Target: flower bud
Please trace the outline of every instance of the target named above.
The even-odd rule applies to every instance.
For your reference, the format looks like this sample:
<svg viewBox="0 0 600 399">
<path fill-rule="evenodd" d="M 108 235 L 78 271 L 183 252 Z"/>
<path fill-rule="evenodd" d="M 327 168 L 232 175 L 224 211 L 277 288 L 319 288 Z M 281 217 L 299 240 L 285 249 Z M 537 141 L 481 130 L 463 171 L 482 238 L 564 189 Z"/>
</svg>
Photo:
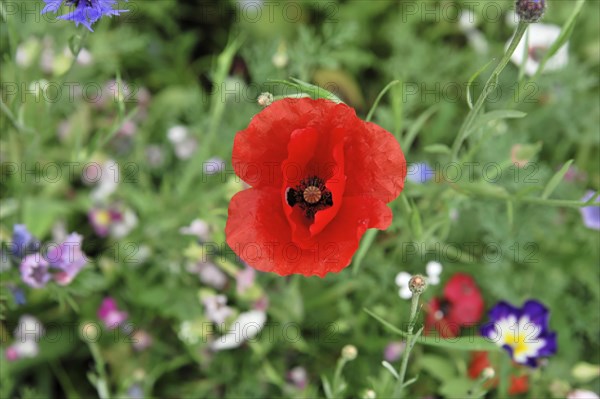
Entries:
<svg viewBox="0 0 600 399">
<path fill-rule="evenodd" d="M 490 367 L 486 367 L 482 372 L 481 376 L 487 380 L 490 379 L 494 378 L 495 374 L 495 373 L 494 369 Z"/>
<path fill-rule="evenodd" d="M 420 294 L 424 292 L 427 286 L 427 282 L 425 277 L 421 275 L 418 274 L 413 276 L 412 277 L 409 282 L 409 287 L 410 291 L 414 294 Z"/>
<path fill-rule="evenodd" d="M 273 102 L 274 98 L 272 94 L 268 92 L 263 92 L 265 93 L 261 93 L 257 100 L 258 104 L 263 107 L 265 107 L 269 105 Z"/>
<path fill-rule="evenodd" d="M 538 22 L 543 15 L 546 8 L 546 4 L 545 0 L 516 0 L 516 12 L 520 19 L 525 22 L 531 23 Z"/>
<path fill-rule="evenodd" d="M 341 355 L 343 359 L 347 361 L 351 361 L 355 359 L 356 358 L 358 353 L 357 348 L 353 345 L 347 345 L 342 348 L 342 350 Z"/>
<path fill-rule="evenodd" d="M 363 395 L 363 399 L 376 399 L 377 397 L 375 391 L 371 389 L 369 389 L 365 391 Z"/>
</svg>

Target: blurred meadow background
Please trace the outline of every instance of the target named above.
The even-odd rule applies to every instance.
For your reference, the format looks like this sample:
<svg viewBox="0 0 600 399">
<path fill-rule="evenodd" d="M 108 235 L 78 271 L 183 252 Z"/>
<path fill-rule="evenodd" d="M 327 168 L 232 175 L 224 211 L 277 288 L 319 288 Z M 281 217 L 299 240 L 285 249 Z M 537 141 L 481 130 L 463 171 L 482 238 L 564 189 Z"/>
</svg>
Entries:
<svg viewBox="0 0 600 399">
<path fill-rule="evenodd" d="M 488 356 L 499 381 L 482 383 L 472 347 L 415 345 L 408 366 L 408 378 L 419 378 L 404 390 L 405 397 L 453 398 L 480 397 L 558 397 L 600 391 L 600 244 L 598 207 L 581 208 L 600 188 L 600 95 L 600 14 L 598 1 L 550 1 L 542 21 L 503 72 L 485 107 L 493 116 L 476 120 L 477 127 L 453 158 L 452 147 L 473 96 L 476 100 L 493 67 L 482 67 L 501 57 L 517 25 L 513 1 L 232 1 L 132 0 L 114 6 L 127 12 L 97 21 L 90 30 L 42 12 L 44 1 L 1 1 L 0 37 L 2 115 L 0 125 L 0 238 L 2 245 L 0 300 L 0 396 L 8 398 L 347 397 L 391 397 L 404 346 L 400 336 L 366 312 L 365 308 L 399 329 L 407 326 L 411 304 L 399 272 L 430 274 L 418 323 L 448 315 L 444 287 L 456 273 L 469 276 L 482 296 L 485 312 L 501 299 L 517 306 L 534 298 L 550 309 L 550 329 L 557 332 L 558 352 L 534 370 L 509 364 L 505 351 Z M 229 198 L 244 187 L 231 168 L 232 139 L 262 108 L 256 100 L 263 91 L 279 96 L 296 94 L 295 88 L 276 82 L 293 77 L 335 93 L 364 119 L 384 87 L 395 80 L 372 113 L 372 121 L 396 135 L 408 162 L 408 176 L 402 196 L 390 204 L 395 218 L 389 230 L 366 236 L 350 267 L 324 278 L 255 273 L 226 246 L 224 232 Z M 23 254 L 13 248 L 23 242 L 31 253 L 69 240 L 81 240 L 82 262 L 75 272 L 38 284 L 22 277 Z M 250 320 L 257 335 L 226 349 L 213 344 L 231 326 Z M 570 30 L 565 46 L 539 75 L 536 67 L 564 25 Z M 461 332 L 466 337 L 475 335 L 488 316 L 482 314 Z M 509 374 L 518 376 L 527 387 L 508 389 Z"/>
</svg>

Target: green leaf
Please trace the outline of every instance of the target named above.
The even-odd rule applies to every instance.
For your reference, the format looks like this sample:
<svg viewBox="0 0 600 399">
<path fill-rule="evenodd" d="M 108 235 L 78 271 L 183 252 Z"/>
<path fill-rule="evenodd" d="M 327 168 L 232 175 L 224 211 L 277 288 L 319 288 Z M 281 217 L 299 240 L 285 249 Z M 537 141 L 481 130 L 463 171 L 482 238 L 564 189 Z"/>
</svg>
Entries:
<svg viewBox="0 0 600 399">
<path fill-rule="evenodd" d="M 68 40 L 68 45 L 71 52 L 73 56 L 77 57 L 79 53 L 81 50 L 83 42 L 83 36 L 79 35 L 72 35 Z"/>
<path fill-rule="evenodd" d="M 413 233 L 414 236 L 416 240 L 420 240 L 422 238 L 423 234 L 422 222 L 421 219 L 420 214 L 416 206 L 415 207 L 413 203 L 413 210 L 411 214 L 411 226 Z"/>
<path fill-rule="evenodd" d="M 372 116 L 380 101 L 387 91 L 395 85 L 400 83 L 400 81 L 398 80 L 394 80 L 384 87 L 377 97 L 365 119 L 368 123 L 371 120 Z"/>
<path fill-rule="evenodd" d="M 463 399 L 469 397 L 468 393 L 471 388 L 473 384 L 473 381 L 466 377 L 462 377 L 447 381 L 442 385 L 441 385 L 438 391 L 444 398 L 449 399 Z"/>
<path fill-rule="evenodd" d="M 449 154 L 451 153 L 451 149 L 446 145 L 442 144 L 431 144 L 433 145 L 429 145 L 424 148 L 424 151 L 428 153 L 441 154 Z"/>
<path fill-rule="evenodd" d="M 482 196 L 508 197 L 508 193 L 504 187 L 483 181 L 479 181 L 475 182 L 461 182 L 453 186 L 459 191 L 469 195 Z"/>
<path fill-rule="evenodd" d="M 449 339 L 444 339 L 433 336 L 423 336 L 418 338 L 416 342 L 426 346 L 439 347 L 456 350 L 471 351 L 481 351 L 498 352 L 502 351 L 502 348 L 486 339 L 483 337 L 478 337 L 468 336 Z M 391 331 L 405 338 L 410 337 L 407 333 L 399 329 L 373 312 L 365 308 L 362 308 L 365 312 L 385 326 Z"/>
<path fill-rule="evenodd" d="M 545 187 L 541 197 L 546 200 L 554 191 L 563 179 L 569 168 L 575 160 L 571 159 L 563 165 L 563 167 L 557 172 L 553 176 Z"/>
<path fill-rule="evenodd" d="M 522 118 L 526 116 L 526 113 L 520 111 L 512 110 L 496 110 L 481 115 L 473 124 L 471 128 L 465 136 L 465 139 L 474 131 L 488 124 L 489 122 L 500 119 L 507 119 Z"/>
<path fill-rule="evenodd" d="M 443 357 L 434 355 L 423 355 L 419 361 L 420 367 L 433 377 L 442 383 L 456 378 L 456 374 L 455 369 L 451 361 Z"/>
<path fill-rule="evenodd" d="M 467 103 L 470 109 L 474 108 L 473 107 L 471 92 L 470 88 L 474 80 L 485 70 L 495 61 L 494 59 L 490 60 L 490 61 L 477 71 L 469 78 L 466 89 L 466 93 Z"/>
<path fill-rule="evenodd" d="M 373 242 L 378 232 L 378 229 L 369 229 L 365 234 L 360 244 L 360 246 L 354 257 L 353 268 L 353 275 L 357 274 L 359 270 L 363 260 L 365 256 Z"/>
<path fill-rule="evenodd" d="M 382 363 L 383 367 L 384 367 L 393 375 L 396 380 L 399 380 L 400 378 L 397 372 L 392 365 L 388 362 L 384 360 Z"/>
<path fill-rule="evenodd" d="M 298 93 L 286 96 L 284 97 L 297 97 L 303 93 L 308 94 L 311 98 L 316 99 L 322 98 L 339 103 L 344 103 L 341 99 L 334 94 L 323 88 L 294 78 L 290 78 L 291 81 L 285 80 L 270 80 L 270 82 L 283 84 L 289 87 L 292 87 L 298 90 Z"/>
<path fill-rule="evenodd" d="M 426 121 L 437 111 L 439 107 L 437 105 L 433 105 L 425 111 L 413 122 L 411 127 L 408 131 L 406 136 L 401 144 L 401 146 L 404 152 L 407 152 L 410 148 L 414 140 L 418 134 L 421 130 Z"/>
<path fill-rule="evenodd" d="M 537 77 L 543 70 L 548 60 L 559 51 L 562 46 L 568 41 L 574 29 L 576 20 L 583 7 L 585 0 L 578 0 L 574 6 L 573 11 L 569 18 L 562 27 L 561 32 L 559 36 L 552 44 L 547 51 L 542 59 L 536 72 L 535 77 Z"/>
</svg>

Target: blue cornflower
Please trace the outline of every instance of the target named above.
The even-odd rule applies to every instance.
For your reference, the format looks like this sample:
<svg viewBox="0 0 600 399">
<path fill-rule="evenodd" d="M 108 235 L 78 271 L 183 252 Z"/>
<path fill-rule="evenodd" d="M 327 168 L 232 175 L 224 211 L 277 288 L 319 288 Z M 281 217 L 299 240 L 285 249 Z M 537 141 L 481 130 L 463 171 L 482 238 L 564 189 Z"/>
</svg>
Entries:
<svg viewBox="0 0 600 399">
<path fill-rule="evenodd" d="M 538 358 L 550 356 L 557 351 L 556 333 L 549 330 L 548 322 L 549 318 L 549 311 L 544 305 L 535 300 L 527 300 L 521 308 L 517 308 L 506 302 L 502 301 L 496 304 L 489 312 L 490 322 L 481 328 L 481 334 L 507 350 L 515 362 L 533 367 L 537 366 Z"/>
<path fill-rule="evenodd" d="M 426 182 L 430 180 L 436 176 L 436 172 L 430 165 L 425 162 L 418 163 L 409 164 L 406 179 L 414 183 L 421 184 Z"/>
<path fill-rule="evenodd" d="M 25 225 L 21 224 L 14 224 L 13 227 L 13 232 L 11 249 L 11 253 L 18 258 L 22 258 L 26 253 L 36 251 L 39 247 L 39 242 L 27 229 Z"/>
<path fill-rule="evenodd" d="M 75 7 L 73 11 L 65 15 L 60 16 L 59 19 L 70 20 L 74 21 L 77 27 L 80 23 L 92 32 L 94 30 L 90 27 L 103 16 L 120 15 L 121 12 L 126 12 L 129 10 L 117 10 L 113 8 L 118 2 L 115 0 L 44 0 L 46 4 L 41 13 L 44 14 L 48 12 L 52 12 L 57 13 L 64 1 L 69 6 Z"/>
<path fill-rule="evenodd" d="M 584 207 L 580 208 L 580 210 L 583 220 L 585 226 L 591 229 L 600 230 L 600 205 L 591 205 Z M 593 191 L 589 190 L 581 200 L 584 201 L 588 201 L 594 197 L 597 193 Z M 600 202 L 600 196 L 594 201 L 596 202 Z"/>
</svg>

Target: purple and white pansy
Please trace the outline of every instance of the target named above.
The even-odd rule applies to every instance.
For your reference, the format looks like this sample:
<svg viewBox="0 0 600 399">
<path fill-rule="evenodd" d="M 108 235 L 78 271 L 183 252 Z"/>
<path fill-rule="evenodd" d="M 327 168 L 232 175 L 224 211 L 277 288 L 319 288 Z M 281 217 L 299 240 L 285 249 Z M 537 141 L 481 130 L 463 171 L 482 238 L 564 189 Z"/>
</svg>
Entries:
<svg viewBox="0 0 600 399">
<path fill-rule="evenodd" d="M 534 367 L 538 366 L 538 359 L 555 354 L 557 349 L 556 333 L 548 329 L 549 311 L 544 305 L 535 300 L 527 300 L 520 309 L 502 300 L 489 311 L 490 322 L 481 328 L 481 334 L 507 350 L 516 363 Z"/>
</svg>

